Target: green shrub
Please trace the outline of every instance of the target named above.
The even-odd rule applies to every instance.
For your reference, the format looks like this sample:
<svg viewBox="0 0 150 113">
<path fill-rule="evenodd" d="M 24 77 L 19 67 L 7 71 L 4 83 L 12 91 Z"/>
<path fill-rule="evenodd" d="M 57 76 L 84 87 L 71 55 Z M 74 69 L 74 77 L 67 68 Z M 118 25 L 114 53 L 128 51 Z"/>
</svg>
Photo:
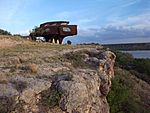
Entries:
<svg viewBox="0 0 150 113">
<path fill-rule="evenodd" d="M 69 39 L 67 42 L 68 45 L 71 45 L 72 43 Z"/>
<path fill-rule="evenodd" d="M 53 107 L 57 105 L 58 105 L 62 95 L 62 92 L 56 91 L 57 90 L 53 91 L 49 94 L 49 95 L 47 99 L 47 100 L 49 107 Z"/>
<path fill-rule="evenodd" d="M 131 77 L 134 76 L 130 74 L 130 72 L 123 70 L 117 70 L 117 68 L 115 73 L 116 73 L 115 77 L 112 82 L 112 86 L 111 90 L 108 95 L 107 98 L 110 108 L 110 113 L 149 113 L 149 109 L 145 109 L 148 107 L 143 104 L 142 98 L 144 98 L 139 95 L 141 94 L 136 94 L 135 92 L 134 85 L 137 84 L 135 80 Z"/>
<path fill-rule="evenodd" d="M 79 52 L 71 52 L 66 54 L 65 53 L 64 57 L 67 61 L 71 62 L 74 67 L 85 67 L 87 65 L 84 61 L 84 57 L 86 57 Z"/>
<path fill-rule="evenodd" d="M 116 66 L 117 66 L 127 69 L 131 67 L 134 59 L 132 55 L 128 53 L 123 53 L 118 51 L 114 51 L 117 57 L 116 58 Z"/>
<path fill-rule="evenodd" d="M 146 73 L 144 74 L 150 75 L 150 59 L 134 59 L 133 63 L 134 67 L 132 68 L 141 73 Z"/>
<path fill-rule="evenodd" d="M 110 107 L 110 109 L 111 113 L 121 113 L 125 112 L 123 110 L 124 106 L 125 108 L 124 104 L 127 103 L 127 100 L 129 96 L 130 91 L 125 85 L 119 75 L 117 75 L 112 82 L 112 86 L 111 91 L 110 91 L 108 96 L 107 97 Z"/>
<path fill-rule="evenodd" d="M 136 59 L 134 59 L 132 55 L 128 53 L 124 53 L 116 51 L 114 51 L 117 57 L 116 60 L 116 66 L 129 70 L 132 69 L 130 70 L 134 70 L 140 73 L 144 73 L 145 74 L 150 75 L 150 59 L 141 59 L 143 58 L 139 59 L 134 58 Z"/>
<path fill-rule="evenodd" d="M 11 35 L 11 33 L 5 30 L 1 29 L 0 30 L 0 35 Z"/>
</svg>

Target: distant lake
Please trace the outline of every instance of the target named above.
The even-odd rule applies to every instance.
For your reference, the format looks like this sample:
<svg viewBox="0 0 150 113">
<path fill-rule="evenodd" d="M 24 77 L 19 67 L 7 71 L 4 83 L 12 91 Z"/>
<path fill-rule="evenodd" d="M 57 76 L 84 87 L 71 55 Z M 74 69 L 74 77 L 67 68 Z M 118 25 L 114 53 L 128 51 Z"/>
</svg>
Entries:
<svg viewBox="0 0 150 113">
<path fill-rule="evenodd" d="M 121 51 L 123 52 L 132 54 L 134 58 L 150 58 L 150 50 L 139 50 L 137 51 Z"/>
</svg>

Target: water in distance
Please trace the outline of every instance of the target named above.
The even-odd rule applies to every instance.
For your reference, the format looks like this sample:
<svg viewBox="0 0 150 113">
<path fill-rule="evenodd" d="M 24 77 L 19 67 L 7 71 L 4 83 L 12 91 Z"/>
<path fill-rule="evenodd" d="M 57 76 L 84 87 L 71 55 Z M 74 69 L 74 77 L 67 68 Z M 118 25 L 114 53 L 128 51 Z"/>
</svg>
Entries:
<svg viewBox="0 0 150 113">
<path fill-rule="evenodd" d="M 134 58 L 150 58 L 150 50 L 138 50 L 136 51 L 121 51 L 123 52 L 132 54 Z"/>
</svg>

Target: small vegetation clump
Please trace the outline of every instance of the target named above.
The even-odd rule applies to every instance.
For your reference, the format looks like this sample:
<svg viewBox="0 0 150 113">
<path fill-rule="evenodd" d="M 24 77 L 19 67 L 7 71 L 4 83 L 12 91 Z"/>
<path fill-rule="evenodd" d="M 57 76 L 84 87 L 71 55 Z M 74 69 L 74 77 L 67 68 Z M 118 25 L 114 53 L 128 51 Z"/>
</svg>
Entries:
<svg viewBox="0 0 150 113">
<path fill-rule="evenodd" d="M 28 67 L 29 71 L 34 74 L 37 73 L 38 69 L 38 66 L 35 64 L 29 64 Z"/>
<path fill-rule="evenodd" d="M 134 67 L 133 68 L 139 72 L 142 73 L 149 75 L 150 75 L 150 59 L 134 59 L 133 63 L 134 65 Z"/>
<path fill-rule="evenodd" d="M 0 35 L 11 35 L 11 33 L 5 30 L 1 29 L 0 30 Z"/>
<path fill-rule="evenodd" d="M 132 66 L 133 62 L 134 59 L 132 55 L 128 53 L 124 53 L 117 51 L 115 51 L 116 56 L 117 56 L 115 65 L 124 69 L 128 69 Z"/>
<path fill-rule="evenodd" d="M 126 103 L 128 103 L 128 100 L 127 100 L 130 94 L 129 95 L 130 91 L 129 90 L 125 85 L 121 79 L 119 75 L 117 75 L 113 81 L 112 83 L 112 87 L 110 92 L 108 96 L 108 100 L 111 110 L 110 108 L 111 112 L 112 113 L 122 113 L 125 107 L 129 107 L 124 105 Z"/>
<path fill-rule="evenodd" d="M 36 74 L 38 71 L 38 66 L 35 64 L 33 63 L 29 63 L 31 64 L 19 65 L 14 67 L 17 69 L 19 69 L 17 68 L 21 69 L 23 72 L 32 74 Z M 18 66 L 19 66 L 20 67 L 18 67 Z"/>
<path fill-rule="evenodd" d="M 14 107 L 15 103 L 14 105 L 14 99 L 13 98 L 3 97 L 1 95 L 0 100 L 0 113 L 9 113 L 13 110 L 15 106 Z"/>
<path fill-rule="evenodd" d="M 25 89 L 27 88 L 27 83 L 23 81 L 13 81 L 10 83 L 12 83 L 16 90 L 20 92 L 20 93 Z"/>
<path fill-rule="evenodd" d="M 54 107 L 59 105 L 60 100 L 63 95 L 64 92 L 58 89 L 58 87 L 56 81 L 58 82 L 61 78 L 61 80 L 63 79 L 65 81 L 72 81 L 72 74 L 68 72 L 66 74 L 62 73 L 58 73 L 51 76 L 51 80 L 53 81 L 51 87 L 47 90 L 41 93 L 42 97 L 42 98 L 41 102 L 46 106 L 51 107 L 49 108 L 54 108 Z"/>
<path fill-rule="evenodd" d="M 67 42 L 68 45 L 71 45 L 72 43 L 69 39 Z"/>
<path fill-rule="evenodd" d="M 62 95 L 62 93 L 58 91 L 54 90 L 53 92 L 52 90 L 47 99 L 48 104 L 50 107 L 54 107 L 54 106 L 58 105 Z"/>
<path fill-rule="evenodd" d="M 64 58 L 68 61 L 72 63 L 72 64 L 75 68 L 80 67 L 86 67 L 87 64 L 84 62 L 84 55 L 79 52 L 71 52 L 66 54 L 65 53 Z"/>
</svg>

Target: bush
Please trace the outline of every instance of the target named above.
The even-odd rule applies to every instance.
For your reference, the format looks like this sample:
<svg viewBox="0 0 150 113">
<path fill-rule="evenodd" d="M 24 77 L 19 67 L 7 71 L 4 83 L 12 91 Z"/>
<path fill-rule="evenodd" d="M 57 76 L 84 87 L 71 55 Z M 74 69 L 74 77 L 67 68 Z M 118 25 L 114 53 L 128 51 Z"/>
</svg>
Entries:
<svg viewBox="0 0 150 113">
<path fill-rule="evenodd" d="M 149 109 L 145 109 L 148 107 L 144 104 L 143 103 L 142 98 L 144 98 L 140 96 L 140 94 L 136 94 L 135 93 L 134 85 L 137 84 L 135 80 L 132 79 L 133 74 L 132 76 L 130 73 L 130 72 L 123 70 L 117 70 L 117 68 L 115 73 L 116 73 L 115 77 L 112 82 L 112 86 L 111 90 L 108 95 L 107 98 L 108 102 L 110 106 L 110 113 L 149 113 Z M 139 95 L 138 98 L 137 95 Z"/>
<path fill-rule="evenodd" d="M 71 45 L 72 43 L 69 39 L 67 42 L 68 45 Z"/>
<path fill-rule="evenodd" d="M 38 69 L 38 66 L 35 64 L 30 64 L 29 67 L 29 71 L 30 69 L 31 73 L 37 73 Z"/>
<path fill-rule="evenodd" d="M 32 63 L 30 64 L 29 64 L 23 67 L 21 67 L 21 69 L 32 74 L 36 74 L 38 70 L 38 66 L 36 64 Z"/>
<path fill-rule="evenodd" d="M 0 29 L 0 35 L 11 35 L 11 33 L 7 31 Z"/>
<path fill-rule="evenodd" d="M 49 107 L 53 107 L 59 105 L 59 102 L 61 98 L 62 94 L 63 93 L 58 91 L 55 90 L 51 91 L 51 93 L 49 95 L 47 100 Z"/>
<path fill-rule="evenodd" d="M 117 55 L 116 62 L 116 66 L 129 70 L 134 70 L 140 73 L 144 73 L 145 74 L 150 75 L 150 59 L 141 59 L 143 58 L 139 59 L 134 59 L 132 55 L 128 53 L 124 53 L 120 52 L 116 51 L 118 52 L 115 51 L 116 57 Z"/>
<path fill-rule="evenodd" d="M 149 113 L 149 109 L 147 109 L 147 106 L 143 100 L 143 99 L 147 98 L 145 97 L 139 93 L 136 92 L 136 89 L 134 89 L 136 85 L 139 85 L 140 88 L 143 84 L 140 84 L 134 79 L 133 78 L 134 75 L 138 76 L 138 78 L 149 81 L 148 75 L 150 75 L 150 59 L 134 59 L 131 55 L 127 53 L 123 53 L 116 51 L 115 52 L 116 56 L 117 56 L 115 65 L 122 68 L 126 69 L 127 70 L 119 69 L 121 70 L 116 70 L 116 74 L 114 79 L 112 82 L 112 87 L 107 97 L 110 107 L 110 112 L 113 113 Z M 130 71 L 125 71 L 128 70 Z M 146 75 L 147 73 L 147 77 Z"/>
<path fill-rule="evenodd" d="M 79 52 L 71 52 L 66 54 L 65 53 L 64 57 L 67 61 L 71 62 L 73 66 L 77 68 L 78 67 L 86 67 L 87 64 L 84 62 L 84 57 L 86 57 Z"/>
<path fill-rule="evenodd" d="M 21 93 L 22 93 L 23 90 L 27 88 L 27 83 L 23 81 L 11 81 L 11 82 L 16 90 Z"/>
<path fill-rule="evenodd" d="M 150 75 L 150 59 L 134 59 L 133 64 L 134 65 L 133 68 L 134 69 L 139 72 L 142 73 L 149 75 Z"/>
<path fill-rule="evenodd" d="M 116 57 L 117 55 L 116 60 L 116 66 L 118 66 L 125 69 L 128 69 L 132 67 L 132 64 L 134 59 L 132 55 L 128 53 L 124 53 L 117 51 L 115 51 Z"/>
<path fill-rule="evenodd" d="M 129 96 L 130 91 L 125 85 L 121 79 L 120 76 L 116 76 L 112 82 L 112 86 L 111 91 L 110 90 L 108 97 L 107 95 L 108 102 L 110 106 L 110 112 L 113 113 L 122 113 L 124 112 L 123 108 L 126 107 L 125 103 L 128 103 L 127 100 Z"/>
<path fill-rule="evenodd" d="M 61 98 L 62 95 L 63 97 L 63 93 L 59 91 L 58 91 L 54 88 L 51 87 L 51 88 L 42 92 L 41 95 L 42 99 L 41 97 L 41 104 L 50 108 L 55 108 L 53 107 L 58 106 Z"/>
</svg>

